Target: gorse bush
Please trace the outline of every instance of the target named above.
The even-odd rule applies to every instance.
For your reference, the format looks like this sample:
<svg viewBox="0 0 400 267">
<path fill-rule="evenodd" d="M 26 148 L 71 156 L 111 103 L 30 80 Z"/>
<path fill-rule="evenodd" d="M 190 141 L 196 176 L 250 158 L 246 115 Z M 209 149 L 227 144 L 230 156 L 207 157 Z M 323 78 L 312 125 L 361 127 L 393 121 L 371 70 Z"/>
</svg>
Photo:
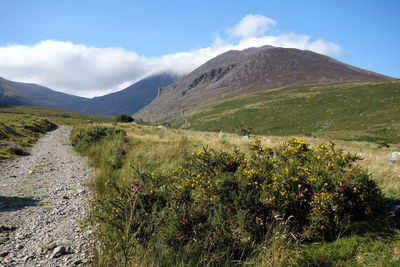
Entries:
<svg viewBox="0 0 400 267">
<path fill-rule="evenodd" d="M 130 185 L 122 185 L 113 179 L 108 179 L 106 194 L 98 194 L 95 200 L 95 215 L 103 224 L 113 238 L 111 247 L 123 253 L 126 264 L 131 253 L 139 248 L 149 249 L 158 257 L 154 257 L 155 265 L 161 262 L 175 264 L 182 261 L 182 254 L 186 254 L 185 264 L 199 265 L 229 263 L 246 260 L 263 244 L 268 243 L 277 219 L 290 220 L 291 234 L 301 240 L 316 240 L 337 238 L 351 222 L 363 220 L 378 213 L 382 206 L 383 198 L 374 181 L 370 179 L 367 171 L 355 165 L 357 157 L 336 149 L 332 143 L 312 149 L 300 139 L 292 139 L 286 144 L 278 148 L 262 147 L 260 140 L 255 139 L 250 143 L 251 149 L 250 155 L 243 153 L 236 149 L 232 152 L 220 151 L 208 149 L 189 155 L 183 165 L 171 173 L 157 174 L 145 172 L 137 169 Z"/>
<path fill-rule="evenodd" d="M 124 123 L 132 122 L 135 120 L 132 117 L 126 114 L 121 114 L 115 117 L 115 122 L 119 122 Z"/>
<path fill-rule="evenodd" d="M 104 126 L 96 126 L 87 129 L 83 128 L 80 128 L 77 134 L 72 137 L 72 145 L 79 151 L 80 151 L 91 145 L 98 143 L 104 140 L 112 140 L 118 137 L 122 136 L 126 136 L 126 132 L 122 129 L 114 127 Z"/>
</svg>

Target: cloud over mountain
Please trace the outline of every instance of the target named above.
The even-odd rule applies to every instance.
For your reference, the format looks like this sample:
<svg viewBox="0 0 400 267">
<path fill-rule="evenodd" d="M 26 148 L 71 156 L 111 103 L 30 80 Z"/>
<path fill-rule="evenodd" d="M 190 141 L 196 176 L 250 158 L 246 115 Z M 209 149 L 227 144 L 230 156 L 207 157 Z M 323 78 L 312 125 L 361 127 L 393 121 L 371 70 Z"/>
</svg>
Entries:
<svg viewBox="0 0 400 267">
<path fill-rule="evenodd" d="M 245 38 L 260 36 L 266 33 L 267 30 L 276 26 L 276 21 L 266 16 L 249 14 L 242 18 L 239 23 L 232 28 L 227 31 L 233 36 Z"/>
<path fill-rule="evenodd" d="M 305 49 L 330 56 L 340 56 L 342 51 L 339 45 L 320 39 L 315 40 L 304 34 L 288 33 L 268 34 L 268 30 L 276 26 L 277 22 L 270 18 L 259 15 L 245 15 L 240 22 L 228 30 L 230 36 L 238 37 L 241 39 L 234 43 L 231 38 L 222 38 L 218 35 L 215 39 L 213 44 L 207 47 L 188 51 L 151 58 L 145 57 L 136 52 L 117 47 L 111 47 L 101 48 L 54 40 L 46 40 L 30 46 L 24 45 L 14 45 L 0 46 L 0 76 L 16 81 L 37 83 L 62 92 L 90 97 L 117 91 L 151 74 L 168 71 L 179 74 L 188 73 L 208 60 L 222 53 L 232 49 L 241 50 L 246 48 L 267 45 Z"/>
</svg>

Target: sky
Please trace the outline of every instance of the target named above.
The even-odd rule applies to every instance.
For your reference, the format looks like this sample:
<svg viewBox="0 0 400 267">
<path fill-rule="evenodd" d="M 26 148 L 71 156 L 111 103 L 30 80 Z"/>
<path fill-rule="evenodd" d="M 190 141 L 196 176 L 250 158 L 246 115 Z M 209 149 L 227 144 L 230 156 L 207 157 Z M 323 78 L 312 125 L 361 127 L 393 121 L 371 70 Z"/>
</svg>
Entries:
<svg viewBox="0 0 400 267">
<path fill-rule="evenodd" d="M 179 74 L 188 73 L 215 56 L 232 49 L 240 50 L 250 47 L 269 45 L 311 50 L 332 57 L 348 64 L 394 77 L 400 78 L 400 18 L 400 0 L 337 0 L 333 1 L 311 0 L 243 0 L 233 1 L 219 0 L 185 1 L 171 0 L 167 1 L 79 0 L 1 0 L 0 29 L 0 77 L 14 81 L 36 83 L 58 91 L 88 97 L 98 96 L 117 91 L 147 76 L 167 71 Z"/>
</svg>

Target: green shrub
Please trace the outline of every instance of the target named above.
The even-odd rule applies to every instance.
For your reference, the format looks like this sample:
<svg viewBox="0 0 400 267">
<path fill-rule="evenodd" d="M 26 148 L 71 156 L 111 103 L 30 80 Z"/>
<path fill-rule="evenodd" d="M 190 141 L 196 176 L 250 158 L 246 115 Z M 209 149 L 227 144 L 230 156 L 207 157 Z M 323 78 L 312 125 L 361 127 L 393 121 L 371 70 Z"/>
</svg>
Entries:
<svg viewBox="0 0 400 267">
<path fill-rule="evenodd" d="M 238 124 L 236 127 L 236 132 L 241 136 L 250 136 L 251 131 L 252 133 L 252 128 L 247 126 L 242 122 L 243 123 Z"/>
<path fill-rule="evenodd" d="M 126 114 L 121 114 L 115 117 L 115 122 L 125 123 L 132 122 L 135 120 L 130 116 Z"/>
<path fill-rule="evenodd" d="M 80 128 L 77 134 L 72 137 L 72 145 L 79 151 L 84 149 L 93 144 L 99 143 L 104 140 L 111 140 L 115 139 L 120 136 L 125 136 L 126 132 L 122 129 L 114 127 L 104 126 L 94 126 L 96 127 L 91 127 L 87 129 L 83 128 Z"/>
<path fill-rule="evenodd" d="M 292 139 L 286 144 L 274 150 L 267 146 L 262 148 L 260 140 L 256 139 L 250 143 L 252 153 L 248 156 L 236 149 L 232 152 L 218 151 L 209 149 L 190 155 L 183 165 L 170 174 L 154 174 L 137 170 L 131 186 L 120 185 L 112 178 L 107 183 L 107 194 L 97 195 L 95 215 L 112 234 L 106 235 L 115 237 L 110 248 L 119 248 L 126 262 L 137 247 L 143 247 L 158 255 L 157 263 L 167 261 L 177 264 L 182 258 L 182 252 L 193 262 L 189 263 L 203 265 L 244 261 L 249 257 L 263 244 L 268 244 L 269 234 L 276 225 L 276 219 L 291 220 L 291 234 L 303 240 L 333 239 L 342 234 L 346 226 L 353 222 L 368 219 L 368 216 L 376 215 L 382 206 L 383 198 L 374 181 L 370 179 L 367 171 L 353 164 L 359 159 L 355 156 L 337 151 L 332 143 L 312 149 L 300 139 Z"/>
</svg>

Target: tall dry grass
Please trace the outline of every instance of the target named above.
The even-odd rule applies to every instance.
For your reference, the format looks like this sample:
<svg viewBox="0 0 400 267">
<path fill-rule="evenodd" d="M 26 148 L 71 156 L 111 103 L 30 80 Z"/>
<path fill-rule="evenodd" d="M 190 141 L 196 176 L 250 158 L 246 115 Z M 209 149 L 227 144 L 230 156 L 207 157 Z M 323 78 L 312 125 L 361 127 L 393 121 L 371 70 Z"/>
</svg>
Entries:
<svg viewBox="0 0 400 267">
<path fill-rule="evenodd" d="M 93 181 L 93 185 L 99 193 L 105 190 L 105 185 L 109 180 L 111 176 L 117 177 L 120 183 L 130 183 L 135 178 L 132 166 L 138 168 L 152 171 L 156 173 L 169 172 L 182 164 L 189 153 L 201 150 L 205 147 L 232 151 L 235 146 L 245 152 L 249 149 L 249 140 L 245 140 L 240 136 L 233 134 L 171 129 L 163 130 L 150 126 L 136 126 L 129 124 L 113 124 L 127 131 L 125 150 L 120 168 L 113 170 L 107 167 L 104 162 L 105 157 L 109 163 L 113 161 L 110 151 L 120 144 L 114 142 L 107 147 L 93 146 L 86 152 L 97 167 L 97 174 Z M 254 266 L 306 266 L 310 262 L 314 263 L 323 259 L 327 262 L 340 263 L 344 266 L 351 263 L 356 256 L 358 262 L 370 262 L 376 264 L 391 255 L 390 263 L 398 258 L 399 244 L 396 240 L 400 240 L 400 234 L 393 231 L 391 239 L 377 239 L 373 237 L 342 238 L 332 243 L 322 243 L 319 247 L 313 245 L 303 245 L 290 236 L 287 225 L 283 224 L 272 234 L 265 246 L 260 246 L 259 250 L 246 264 Z M 400 144 L 391 144 L 390 148 L 379 148 L 377 144 L 365 142 L 334 140 L 323 138 L 304 137 L 305 141 L 313 146 L 331 141 L 335 143 L 337 147 L 354 154 L 355 152 L 364 159 L 358 162 L 362 166 L 367 168 L 382 190 L 388 196 L 394 198 L 400 197 L 400 163 L 389 164 L 386 155 L 393 151 L 400 151 Z M 157 266 L 157 263 L 152 262 L 153 254 L 159 252 L 143 250 L 135 253 L 129 261 L 131 266 Z M 117 261 L 118 255 L 113 255 L 108 246 L 98 248 L 95 266 L 106 266 Z M 279 146 L 292 137 L 262 136 L 256 136 L 262 140 L 262 145 L 268 145 L 274 147 Z M 188 259 L 181 258 L 180 263 L 174 262 L 175 266 L 187 266 Z M 354 243 L 356 239 L 364 249 L 355 251 Z M 342 258 L 335 258 L 337 248 L 341 250 Z M 377 253 L 382 250 L 386 252 L 373 258 L 371 254 Z M 100 230 L 98 235 L 106 235 L 107 233 Z M 163 266 L 170 266 L 168 262 Z"/>
</svg>

